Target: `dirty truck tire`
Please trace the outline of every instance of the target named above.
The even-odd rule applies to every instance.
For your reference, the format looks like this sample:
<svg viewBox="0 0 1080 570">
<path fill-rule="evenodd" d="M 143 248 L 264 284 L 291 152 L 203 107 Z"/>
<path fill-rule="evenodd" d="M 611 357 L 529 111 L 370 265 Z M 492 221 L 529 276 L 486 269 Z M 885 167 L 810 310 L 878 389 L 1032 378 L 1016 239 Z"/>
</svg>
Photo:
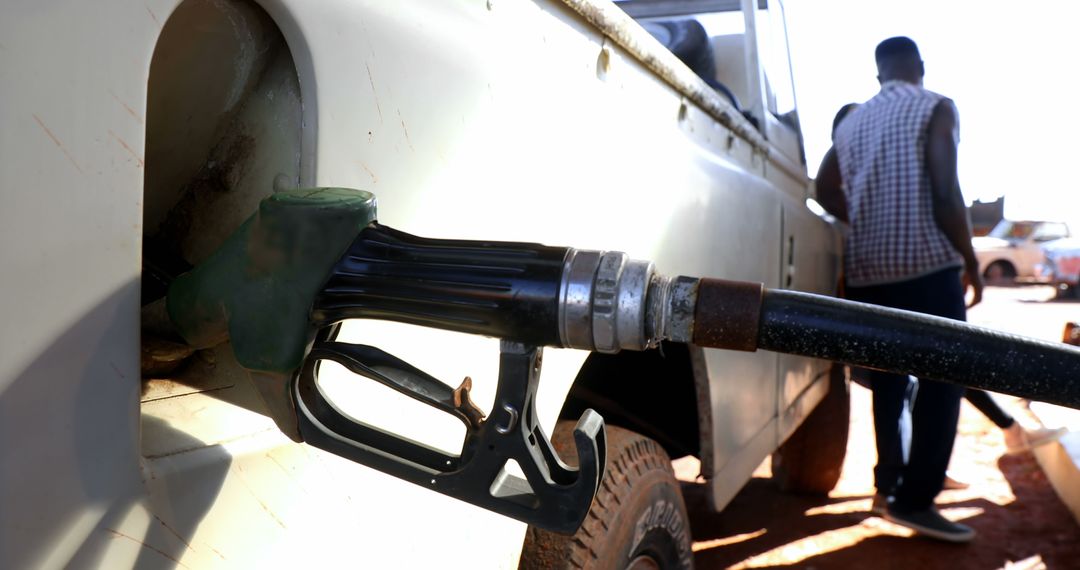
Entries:
<svg viewBox="0 0 1080 570">
<path fill-rule="evenodd" d="M 519 566 L 522 570 L 577 569 L 646 570 L 691 569 L 693 564 L 687 511 L 668 456 L 656 441 L 634 432 L 614 426 L 607 426 L 608 451 L 605 475 L 585 522 L 575 535 L 567 536 L 530 527 L 527 533 Z M 565 462 L 573 464 L 576 457 L 572 436 L 573 422 L 560 422 L 552 438 L 553 445 Z"/>
<path fill-rule="evenodd" d="M 830 368 L 829 391 L 827 395 L 788 439 L 772 456 L 772 466 L 773 478 L 783 491 L 802 494 L 824 495 L 833 489 L 839 480 L 846 452 L 849 424 L 850 400 L 846 369 L 843 365 L 835 364 Z"/>
</svg>

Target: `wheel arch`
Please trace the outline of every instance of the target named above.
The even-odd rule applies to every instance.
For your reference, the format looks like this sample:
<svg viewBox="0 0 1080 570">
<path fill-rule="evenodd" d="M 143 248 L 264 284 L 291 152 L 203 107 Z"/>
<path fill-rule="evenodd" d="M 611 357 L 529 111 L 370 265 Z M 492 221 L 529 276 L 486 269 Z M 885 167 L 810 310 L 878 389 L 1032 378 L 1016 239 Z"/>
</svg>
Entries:
<svg viewBox="0 0 1080 570">
<path fill-rule="evenodd" d="M 594 353 L 588 357 L 571 387 L 560 413 L 560 419 L 576 419 L 589 407 L 603 415 L 606 423 L 630 429 L 657 441 L 672 458 L 692 455 L 701 459 L 703 473 L 711 472 L 711 447 L 706 444 L 713 430 L 707 377 L 702 349 L 688 345 L 664 343 L 661 348 L 641 352 L 625 351 L 614 355 Z"/>
<path fill-rule="evenodd" d="M 1006 272 L 1006 276 L 1017 276 L 1017 269 L 1015 264 L 1007 258 L 1000 257 L 1002 258 L 996 258 L 987 263 L 983 271 L 984 277 L 991 267 L 1000 266 L 1004 268 Z"/>
</svg>

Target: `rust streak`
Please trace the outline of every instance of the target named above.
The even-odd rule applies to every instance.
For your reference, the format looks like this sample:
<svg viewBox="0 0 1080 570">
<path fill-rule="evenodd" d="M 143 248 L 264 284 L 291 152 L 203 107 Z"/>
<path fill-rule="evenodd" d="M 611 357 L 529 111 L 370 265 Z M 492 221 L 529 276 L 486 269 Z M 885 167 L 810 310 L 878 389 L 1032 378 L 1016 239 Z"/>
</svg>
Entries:
<svg viewBox="0 0 1080 570">
<path fill-rule="evenodd" d="M 266 453 L 265 456 L 277 466 L 286 474 L 288 478 L 296 482 L 301 491 L 302 491 L 306 494 L 310 494 L 307 490 L 294 475 L 294 474 L 281 463 L 274 457 L 270 453 Z"/>
<path fill-rule="evenodd" d="M 207 547 L 220 557 L 223 561 L 228 559 L 219 551 L 211 546 L 207 545 Z"/>
<path fill-rule="evenodd" d="M 415 149 L 411 141 L 407 127 L 405 122 L 401 114 L 400 109 L 398 109 L 397 112 L 405 137 L 407 143 L 410 149 L 415 152 Z"/>
<path fill-rule="evenodd" d="M 280 526 L 287 531 L 287 527 L 284 523 L 269 507 L 266 503 L 261 500 L 244 478 L 243 476 L 238 476 L 238 478 L 252 496 L 258 503 L 263 510 Z M 237 465 L 238 470 L 243 471 L 238 467 Z"/>
<path fill-rule="evenodd" d="M 365 65 L 369 79 L 372 89 L 374 101 L 377 109 L 380 120 L 380 124 L 383 120 L 383 115 L 381 109 L 374 80 L 372 72 L 369 64 L 365 63 Z"/>
<path fill-rule="evenodd" d="M 137 161 L 137 164 L 140 168 L 144 166 L 144 162 L 142 158 L 122 139 L 118 135 L 112 131 L 108 129 L 108 133 Z"/>
<path fill-rule="evenodd" d="M 337 476 L 335 474 L 334 470 L 327 466 L 324 459 L 320 453 L 313 453 L 308 446 L 302 446 L 301 449 L 303 449 L 305 454 L 314 459 L 324 471 L 328 477 L 334 481 L 334 488 L 344 488 L 339 485 Z M 345 498 L 351 507 L 353 504 L 353 500 L 350 494 L 345 494 Z"/>
<path fill-rule="evenodd" d="M 105 530 L 111 533 L 115 536 L 127 539 L 136 543 L 143 547 L 155 552 L 168 559 L 185 568 L 190 568 L 185 565 L 176 558 L 161 550 L 147 544 L 137 539 L 125 534 L 109 528 L 105 528 Z"/>
<path fill-rule="evenodd" d="M 110 89 L 109 92 L 113 99 L 125 109 L 127 113 L 133 117 L 140 125 L 144 123 L 143 118 L 131 107 L 125 103 Z"/>
<path fill-rule="evenodd" d="M 252 495 L 260 505 L 263 510 L 273 518 L 278 525 L 282 528 L 287 530 L 287 527 L 281 519 L 259 498 L 254 496 L 254 492 L 252 490 Z"/>
<path fill-rule="evenodd" d="M 191 544 L 178 532 L 170 526 L 164 522 L 165 521 L 155 514 L 154 517 L 158 522 L 162 526 L 175 536 L 179 540 L 190 550 L 195 553 L 195 551 Z"/>
<path fill-rule="evenodd" d="M 146 11 L 150 16 L 158 27 L 160 30 L 162 27 L 161 23 L 158 19 L 154 13 L 149 7 L 144 5 L 144 7 Z"/>
<path fill-rule="evenodd" d="M 363 162 L 359 162 L 360 166 L 371 176 L 373 183 L 377 185 L 378 179 L 374 172 L 369 168 Z"/>
<path fill-rule="evenodd" d="M 84 172 L 60 141 L 36 114 L 32 114 L 32 116 L 45 133 L 63 153 L 80 174 L 85 174 Z"/>
</svg>

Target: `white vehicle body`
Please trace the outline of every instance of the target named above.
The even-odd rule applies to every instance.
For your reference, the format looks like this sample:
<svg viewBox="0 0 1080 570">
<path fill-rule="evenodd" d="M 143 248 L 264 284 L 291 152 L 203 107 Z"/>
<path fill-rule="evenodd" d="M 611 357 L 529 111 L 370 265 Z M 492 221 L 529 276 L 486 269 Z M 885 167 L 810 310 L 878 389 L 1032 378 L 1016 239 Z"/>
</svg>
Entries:
<svg viewBox="0 0 1080 570">
<path fill-rule="evenodd" d="M 976 237 L 972 240 L 977 259 L 986 279 L 991 282 L 999 282 L 1012 279 L 1028 280 L 1038 277 L 1036 268 L 1044 259 L 1042 246 L 1046 243 L 1070 236 L 1068 226 L 1061 222 L 1001 220 L 987 236 Z"/>
<path fill-rule="evenodd" d="M 1043 244 L 1044 261 L 1036 267 L 1036 277 L 1040 280 L 1056 286 L 1065 292 L 1075 292 L 1076 287 L 1080 284 L 1080 238 L 1064 238 Z"/>
<path fill-rule="evenodd" d="M 287 439 L 275 429 L 226 346 L 202 354 L 184 378 L 140 381 L 140 287 L 144 239 L 164 240 L 193 264 L 204 258 L 275 188 L 339 186 L 369 189 L 378 195 L 381 223 L 423 236 L 530 241 L 627 252 L 664 272 L 765 282 L 766 286 L 832 293 L 837 271 L 838 232 L 804 206 L 809 188 L 797 134 L 770 114 L 763 73 L 750 56 L 743 102 L 763 127 L 760 131 L 639 29 L 608 17 L 619 9 L 600 0 L 497 0 L 389 2 L 356 0 L 186 0 L 59 2 L 12 1 L 0 7 L 0 190 L 0 315 L 0 568 L 278 568 L 284 567 L 515 568 L 526 526 Z M 691 350 L 692 374 L 683 382 L 697 397 L 699 451 L 715 508 L 721 508 L 824 395 L 826 362 L 764 353 Z M 376 322 L 348 323 L 347 338 L 367 340 L 450 382 L 471 375 L 480 407 L 489 406 L 495 389 L 496 341 Z M 354 415 L 451 450 L 457 434 L 360 380 L 344 376 L 329 387 L 357 406 Z M 552 426 L 588 352 L 549 349 L 541 382 L 539 413 Z M 666 377 L 650 389 L 664 392 Z"/>
</svg>

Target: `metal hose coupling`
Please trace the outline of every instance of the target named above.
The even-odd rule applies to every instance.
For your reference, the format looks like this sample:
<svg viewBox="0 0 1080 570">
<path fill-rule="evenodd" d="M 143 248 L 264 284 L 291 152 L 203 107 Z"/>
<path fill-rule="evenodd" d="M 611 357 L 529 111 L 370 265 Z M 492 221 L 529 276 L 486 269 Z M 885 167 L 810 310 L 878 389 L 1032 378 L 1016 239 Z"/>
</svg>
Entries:
<svg viewBox="0 0 1080 570">
<path fill-rule="evenodd" d="M 624 252 L 580 250 L 570 248 L 565 257 L 559 294 L 558 325 L 562 346 L 605 353 L 615 353 L 621 350 L 643 350 L 656 346 L 662 339 L 664 331 L 663 321 L 667 313 L 660 305 L 667 295 L 669 280 L 656 273 L 651 262 L 631 259 Z"/>
<path fill-rule="evenodd" d="M 746 351 L 756 351 L 760 308 L 764 288 L 759 284 L 681 276 L 671 278 L 656 272 L 651 262 L 630 259 L 625 253 L 567 249 L 559 290 L 558 317 L 559 336 L 562 346 L 605 353 L 614 353 L 624 350 L 640 351 L 655 347 L 663 340 Z"/>
</svg>

